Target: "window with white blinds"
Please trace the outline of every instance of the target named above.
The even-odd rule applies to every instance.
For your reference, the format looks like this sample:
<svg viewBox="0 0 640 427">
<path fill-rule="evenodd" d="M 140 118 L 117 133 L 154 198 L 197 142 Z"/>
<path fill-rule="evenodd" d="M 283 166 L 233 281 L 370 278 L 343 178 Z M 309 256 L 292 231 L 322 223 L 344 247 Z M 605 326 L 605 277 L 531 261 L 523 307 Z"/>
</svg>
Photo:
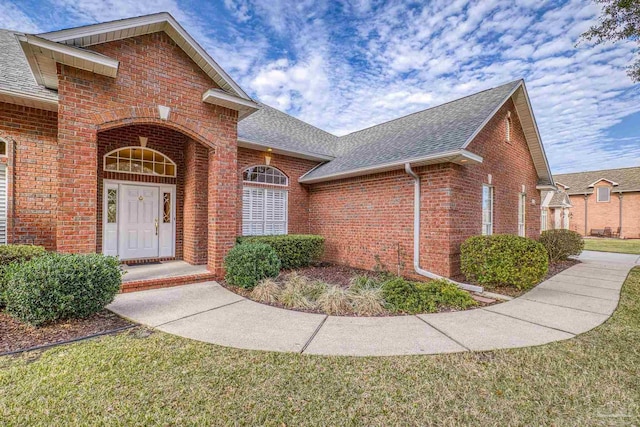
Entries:
<svg viewBox="0 0 640 427">
<path fill-rule="evenodd" d="M 0 165 L 0 244 L 7 244 L 7 180 L 6 165 Z"/>
<path fill-rule="evenodd" d="M 242 231 L 243 235 L 266 235 L 287 234 L 287 191 L 262 188 L 244 187 L 243 192 L 243 227 Z"/>
</svg>

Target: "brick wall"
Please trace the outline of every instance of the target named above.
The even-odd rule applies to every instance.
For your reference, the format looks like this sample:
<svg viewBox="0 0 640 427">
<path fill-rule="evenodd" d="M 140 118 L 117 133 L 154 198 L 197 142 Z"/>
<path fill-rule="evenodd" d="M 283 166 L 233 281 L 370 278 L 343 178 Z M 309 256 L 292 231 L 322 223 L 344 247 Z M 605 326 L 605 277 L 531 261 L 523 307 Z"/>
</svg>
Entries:
<svg viewBox="0 0 640 427">
<path fill-rule="evenodd" d="M 207 190 L 208 172 L 208 149 L 192 139 L 187 141 L 185 153 L 185 185 L 184 218 L 184 260 L 192 264 L 207 264 L 207 258 L 208 220 L 207 216 L 208 200 Z"/>
<path fill-rule="evenodd" d="M 120 60 L 118 75 L 115 79 L 59 65 L 59 114 L 58 119 L 59 173 L 57 240 L 58 249 L 65 252 L 93 252 L 97 245 L 97 164 L 98 160 L 97 139 L 98 130 L 133 124 L 153 123 L 179 130 L 207 146 L 208 166 L 208 266 L 221 275 L 223 255 L 233 245 L 236 231 L 237 112 L 202 102 L 202 94 L 216 85 L 164 32 L 91 46 L 92 50 Z M 158 105 L 170 106 L 171 112 L 167 121 L 159 120 L 157 110 Z"/>
<path fill-rule="evenodd" d="M 459 277 L 459 246 L 467 238 L 481 233 L 482 184 L 487 182 L 487 175 L 491 173 L 494 187 L 494 233 L 518 234 L 518 197 L 524 184 L 527 197 L 526 214 L 526 233 L 528 237 L 537 237 L 540 231 L 540 194 L 536 189 L 537 175 L 513 104 L 509 101 L 484 128 L 467 149 L 485 158 L 482 164 L 463 166 L 452 164 L 435 165 L 416 169 L 421 179 L 422 192 L 421 203 L 421 268 L 450 277 Z M 413 238 L 413 180 L 402 171 L 386 173 L 316 184 L 310 186 L 310 232 L 325 235 L 327 242 L 326 260 L 369 269 L 381 263 L 387 270 L 413 276 L 412 258 Z M 504 121 L 508 110 L 512 112 L 512 142 L 506 142 Z"/>
<path fill-rule="evenodd" d="M 57 187 L 57 113 L 3 103 L 0 103 L 0 137 L 8 142 L 7 152 L 8 156 L 2 160 L 7 163 L 8 195 L 9 199 L 8 212 L 8 242 L 16 243 L 43 245 L 48 249 L 55 249 L 56 219 Z"/>
<path fill-rule="evenodd" d="M 270 164 L 284 173 L 289 179 L 289 185 L 286 189 L 288 193 L 288 234 L 309 234 L 309 195 L 306 187 L 298 183 L 299 177 L 317 165 L 317 162 L 271 153 L 272 158 Z M 240 205 L 242 200 L 242 189 L 244 185 L 242 181 L 242 173 L 249 166 L 265 165 L 265 152 L 243 148 L 238 148 L 238 172 L 237 176 L 238 188 L 238 198 Z M 237 234 L 242 235 L 242 211 L 241 206 L 237 211 Z M 283 187 L 256 183 L 252 183 L 251 186 L 283 189 Z"/>
<path fill-rule="evenodd" d="M 185 197 L 185 173 L 188 169 L 185 162 L 185 148 L 190 140 L 184 135 L 171 129 L 150 125 L 134 125 L 113 129 L 98 133 L 98 158 L 97 167 L 98 187 L 96 204 L 97 210 L 96 252 L 102 253 L 103 179 L 176 185 L 176 258 L 183 259 L 183 217 L 183 213 L 188 211 L 184 209 Z M 113 172 L 103 170 L 103 156 L 114 149 L 140 145 L 139 136 L 148 137 L 147 147 L 155 150 L 165 155 L 175 162 L 177 169 L 176 178 L 166 177 L 160 177 Z M 206 175 L 206 164 L 203 171 Z"/>
<path fill-rule="evenodd" d="M 611 192 L 610 198 L 610 202 L 596 202 L 596 192 L 598 187 L 606 186 L 612 189 L 615 188 L 606 182 L 602 182 L 595 187 L 594 194 L 589 194 L 586 200 L 587 206 L 586 234 L 589 235 L 592 229 L 603 229 L 608 226 L 615 232 L 620 225 L 620 204 L 619 193 Z M 640 238 L 640 192 L 630 192 L 628 193 L 623 193 L 622 206 L 622 236 L 626 238 Z M 585 235 L 585 195 L 571 195 L 570 198 L 572 204 L 570 224 L 570 229 L 579 233 Z"/>
</svg>

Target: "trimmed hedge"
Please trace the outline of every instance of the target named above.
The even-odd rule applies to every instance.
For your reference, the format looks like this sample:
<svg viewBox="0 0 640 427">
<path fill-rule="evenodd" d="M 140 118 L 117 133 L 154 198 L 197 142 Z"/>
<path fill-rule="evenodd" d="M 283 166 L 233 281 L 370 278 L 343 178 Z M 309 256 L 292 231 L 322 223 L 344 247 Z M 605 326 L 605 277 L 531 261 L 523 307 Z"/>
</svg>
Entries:
<svg viewBox="0 0 640 427">
<path fill-rule="evenodd" d="M 579 255 L 584 248 L 584 241 L 581 235 L 574 231 L 562 229 L 561 229 L 543 231 L 538 241 L 544 245 L 549 257 L 550 262 L 556 262 L 565 260 L 572 255 Z"/>
<path fill-rule="evenodd" d="M 434 280 L 427 282 L 411 282 L 399 277 L 385 282 L 382 287 L 384 299 L 389 309 L 395 312 L 414 314 L 422 313 L 435 312 L 439 307 L 443 306 L 460 309 L 465 309 L 473 306 L 477 304 L 473 299 L 468 292 L 460 289 L 453 283 L 444 279 Z"/>
<path fill-rule="evenodd" d="M 120 288 L 122 275 L 120 264 L 117 258 L 96 254 L 59 254 L 51 253 L 20 264 L 12 264 L 7 270 L 6 309 L 7 313 L 23 322 L 36 326 L 63 319 L 87 317 L 101 310 L 112 301 Z"/>
<path fill-rule="evenodd" d="M 272 246 L 281 262 L 281 268 L 286 270 L 304 267 L 309 265 L 320 258 L 324 251 L 324 237 L 316 235 L 292 235 L 254 236 L 237 237 L 237 242 L 241 244 L 250 243 L 263 243 Z"/>
<path fill-rule="evenodd" d="M 511 235 L 493 235 L 489 236 L 475 236 L 468 239 L 461 245 L 461 270 L 467 279 L 484 286 L 513 286 L 519 289 L 529 289 L 541 281 L 548 271 L 548 255 L 543 245 L 532 239 Z"/>
<path fill-rule="evenodd" d="M 10 264 L 26 262 L 36 257 L 41 256 L 46 254 L 44 247 L 31 245 L 17 245 L 9 244 L 9 245 L 0 245 L 0 307 L 5 306 L 4 297 L 4 293 L 6 289 L 6 282 L 5 271 Z"/>
<path fill-rule="evenodd" d="M 229 252 L 225 258 L 225 279 L 229 284 L 241 287 L 247 289 L 252 289 L 262 280 L 269 277 L 277 277 L 280 271 L 281 263 L 274 249 L 270 246 L 264 243 L 245 243 L 234 246 Z"/>
</svg>

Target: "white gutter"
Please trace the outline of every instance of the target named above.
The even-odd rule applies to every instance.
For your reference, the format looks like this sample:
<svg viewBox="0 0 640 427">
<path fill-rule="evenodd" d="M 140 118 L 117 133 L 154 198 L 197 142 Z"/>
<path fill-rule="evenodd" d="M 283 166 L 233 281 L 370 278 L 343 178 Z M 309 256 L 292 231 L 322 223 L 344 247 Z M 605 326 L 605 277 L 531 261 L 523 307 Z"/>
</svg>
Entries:
<svg viewBox="0 0 640 427">
<path fill-rule="evenodd" d="M 481 293 L 485 290 L 482 287 L 478 286 L 461 283 L 452 280 L 423 269 L 420 266 L 420 217 L 421 191 L 420 178 L 412 169 L 410 163 L 405 163 L 405 172 L 414 179 L 414 234 L 413 238 L 414 246 L 414 256 L 413 263 L 415 272 L 422 276 L 437 280 L 438 279 L 445 279 L 455 284 L 459 287 L 466 290 L 474 292 Z"/>
</svg>

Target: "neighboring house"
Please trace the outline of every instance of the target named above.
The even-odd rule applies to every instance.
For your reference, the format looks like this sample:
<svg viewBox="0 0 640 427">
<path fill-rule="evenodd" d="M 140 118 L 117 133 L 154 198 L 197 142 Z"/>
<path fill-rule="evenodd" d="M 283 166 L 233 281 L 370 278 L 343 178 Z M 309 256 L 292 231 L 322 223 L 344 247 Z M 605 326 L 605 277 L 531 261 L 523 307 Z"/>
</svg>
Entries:
<svg viewBox="0 0 640 427">
<path fill-rule="evenodd" d="M 223 273 L 223 258 L 239 235 L 314 233 L 326 237 L 326 260 L 369 269 L 378 265 L 409 276 L 426 271 L 449 277 L 459 276 L 459 247 L 466 238 L 475 234 L 508 233 L 537 237 L 540 231 L 540 190 L 555 189 L 523 80 L 519 80 L 339 138 L 251 99 L 169 14 L 163 13 L 36 35 L 0 31 L 0 134 L 3 156 L 0 179 L 3 191 L 1 216 L 6 219 L 4 242 L 37 244 L 63 252 L 102 252 L 128 261 L 181 259 L 193 264 L 206 264 L 217 276 Z"/>
<path fill-rule="evenodd" d="M 571 216 L 570 212 L 571 204 L 570 199 L 563 186 L 556 182 L 557 190 L 542 191 L 541 196 L 542 201 L 541 206 L 541 231 L 553 229 L 570 229 L 570 220 Z"/>
<path fill-rule="evenodd" d="M 563 189 L 569 197 L 572 206 L 570 210 L 570 229 L 584 235 L 602 235 L 606 228 L 611 230 L 612 235 L 624 238 L 640 238 L 640 167 L 624 168 L 555 175 L 556 183 L 559 189 Z"/>
</svg>

